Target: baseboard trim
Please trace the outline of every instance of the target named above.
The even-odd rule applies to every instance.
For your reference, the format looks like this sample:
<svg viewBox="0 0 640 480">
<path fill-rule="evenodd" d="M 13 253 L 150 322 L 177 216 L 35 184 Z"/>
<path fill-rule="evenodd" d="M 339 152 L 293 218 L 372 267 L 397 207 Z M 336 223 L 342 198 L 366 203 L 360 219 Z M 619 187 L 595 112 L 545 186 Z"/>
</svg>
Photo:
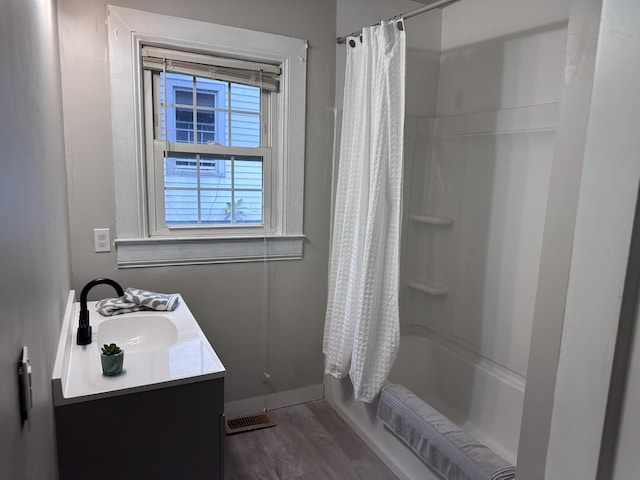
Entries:
<svg viewBox="0 0 640 480">
<path fill-rule="evenodd" d="M 324 386 L 322 383 L 285 391 L 267 394 L 266 396 L 259 396 L 227 402 L 225 404 L 225 417 L 231 418 L 261 411 L 266 408 L 266 410 L 271 410 L 295 405 L 312 401 L 320 400 L 324 398 Z"/>
</svg>

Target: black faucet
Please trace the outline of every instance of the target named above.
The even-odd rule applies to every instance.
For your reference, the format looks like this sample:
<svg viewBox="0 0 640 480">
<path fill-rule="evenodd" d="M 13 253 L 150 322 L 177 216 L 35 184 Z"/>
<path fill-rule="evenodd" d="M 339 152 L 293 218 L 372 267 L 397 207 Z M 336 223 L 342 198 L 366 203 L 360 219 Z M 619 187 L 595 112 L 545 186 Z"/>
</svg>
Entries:
<svg viewBox="0 0 640 480">
<path fill-rule="evenodd" d="M 91 335 L 92 329 L 89 323 L 89 312 L 87 308 L 87 297 L 90 290 L 95 286 L 101 284 L 106 284 L 112 286 L 116 291 L 119 297 L 123 296 L 124 292 L 121 286 L 113 280 L 106 278 L 99 278 L 88 282 L 83 288 L 80 295 L 80 305 L 79 326 L 77 332 L 77 345 L 89 345 L 92 341 Z"/>
</svg>

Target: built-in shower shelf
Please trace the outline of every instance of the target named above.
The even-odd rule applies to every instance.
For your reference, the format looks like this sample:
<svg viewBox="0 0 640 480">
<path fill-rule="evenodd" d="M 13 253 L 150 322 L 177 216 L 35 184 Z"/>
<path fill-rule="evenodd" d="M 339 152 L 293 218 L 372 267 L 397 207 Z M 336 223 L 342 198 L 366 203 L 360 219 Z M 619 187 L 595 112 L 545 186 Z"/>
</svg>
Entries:
<svg viewBox="0 0 640 480">
<path fill-rule="evenodd" d="M 437 296 L 446 296 L 448 293 L 448 288 L 442 285 L 422 280 L 411 280 L 407 282 L 407 286 L 412 289 L 426 293 L 430 295 Z"/>
<path fill-rule="evenodd" d="M 410 218 L 414 221 L 421 224 L 429 225 L 433 225 L 435 226 L 440 225 L 444 226 L 453 224 L 454 220 L 452 217 L 444 216 L 430 215 L 426 215 L 412 214 Z"/>
</svg>

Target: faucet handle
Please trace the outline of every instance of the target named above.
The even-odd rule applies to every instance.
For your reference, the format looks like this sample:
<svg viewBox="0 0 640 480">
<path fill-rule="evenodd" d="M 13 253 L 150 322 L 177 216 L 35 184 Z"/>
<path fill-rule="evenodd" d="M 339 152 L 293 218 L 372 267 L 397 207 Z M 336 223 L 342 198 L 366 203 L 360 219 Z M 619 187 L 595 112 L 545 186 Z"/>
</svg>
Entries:
<svg viewBox="0 0 640 480">
<path fill-rule="evenodd" d="M 88 323 L 84 325 L 81 324 L 78 328 L 76 341 L 78 345 L 89 345 L 92 341 L 91 337 L 92 335 L 92 328 Z"/>
<path fill-rule="evenodd" d="M 79 345 L 89 345 L 91 342 L 91 325 L 80 325 L 78 328 L 78 333 L 76 337 L 76 343 Z"/>
</svg>

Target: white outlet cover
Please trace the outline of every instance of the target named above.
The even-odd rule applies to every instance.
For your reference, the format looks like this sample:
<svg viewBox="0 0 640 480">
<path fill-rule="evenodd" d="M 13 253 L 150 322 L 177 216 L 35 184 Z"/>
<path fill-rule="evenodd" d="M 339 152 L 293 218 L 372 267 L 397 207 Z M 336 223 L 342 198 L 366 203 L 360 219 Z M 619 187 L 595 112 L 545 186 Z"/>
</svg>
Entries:
<svg viewBox="0 0 640 480">
<path fill-rule="evenodd" d="M 109 228 L 97 228 L 93 230 L 94 234 L 94 252 L 110 252 L 111 250 L 110 232 Z"/>
</svg>

